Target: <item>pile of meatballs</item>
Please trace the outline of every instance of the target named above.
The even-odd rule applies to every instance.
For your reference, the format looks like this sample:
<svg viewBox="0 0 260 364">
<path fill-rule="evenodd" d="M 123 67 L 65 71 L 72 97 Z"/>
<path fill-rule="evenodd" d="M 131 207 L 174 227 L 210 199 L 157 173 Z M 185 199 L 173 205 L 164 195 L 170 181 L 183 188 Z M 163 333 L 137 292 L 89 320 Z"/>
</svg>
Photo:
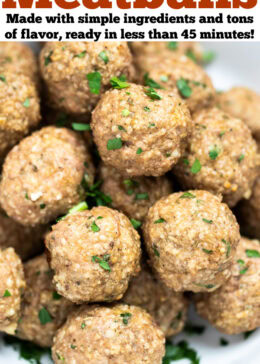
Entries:
<svg viewBox="0 0 260 364">
<path fill-rule="evenodd" d="M 154 42 L 137 42 L 128 44 L 123 42 L 53 42 L 43 44 L 38 59 L 24 43 L 0 43 L 0 148 L 1 170 L 0 195 L 0 330 L 43 347 L 52 347 L 53 363 L 88 364 L 161 364 L 165 353 L 165 339 L 178 333 L 184 328 L 189 304 L 193 302 L 198 313 L 223 333 L 236 334 L 260 327 L 260 229 L 260 158 L 258 152 L 260 137 L 260 96 L 251 89 L 236 87 L 226 92 L 217 92 L 203 67 L 203 51 L 198 43 Z"/>
</svg>

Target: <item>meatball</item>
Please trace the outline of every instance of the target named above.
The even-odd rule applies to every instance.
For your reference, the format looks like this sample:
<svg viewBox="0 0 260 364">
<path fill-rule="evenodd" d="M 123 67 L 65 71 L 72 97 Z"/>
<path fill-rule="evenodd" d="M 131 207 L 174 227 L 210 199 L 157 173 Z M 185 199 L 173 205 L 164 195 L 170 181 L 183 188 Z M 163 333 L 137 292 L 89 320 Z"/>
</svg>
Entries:
<svg viewBox="0 0 260 364">
<path fill-rule="evenodd" d="M 9 334 L 14 334 L 17 327 L 17 323 L 20 315 L 21 297 L 25 284 L 23 269 L 21 261 L 19 257 L 15 253 L 13 248 L 9 248 L 5 250 L 0 250 L 0 270 L 1 274 L 0 289 L 0 331 L 3 331 Z"/>
<path fill-rule="evenodd" d="M 250 240 L 243 237 L 238 246 L 235 258 L 235 262 L 232 268 L 231 278 L 221 288 L 210 294 L 203 294 L 199 295 L 196 305 L 198 313 L 209 321 L 214 326 L 219 330 L 227 334 L 238 334 L 243 332 L 252 330 L 260 326 L 260 298 L 259 294 L 260 290 L 260 242 L 256 240 Z"/>
<path fill-rule="evenodd" d="M 146 88 L 142 86 L 133 84 L 127 84 L 127 89 L 114 89 L 105 93 L 93 113 L 91 123 L 94 139 L 97 145 L 102 160 L 107 164 L 114 167 L 123 173 L 133 176 L 159 176 L 167 172 L 178 160 L 181 156 L 186 144 L 186 140 L 192 124 L 189 111 L 186 106 L 176 94 L 163 90 L 156 91 L 151 88 Z"/>
<path fill-rule="evenodd" d="M 223 284 L 230 276 L 230 270 L 237 245 L 240 239 L 239 227 L 233 214 L 226 204 L 222 203 L 219 198 L 206 191 L 196 190 L 176 193 L 157 201 L 150 209 L 144 224 L 144 232 L 145 242 L 152 266 L 167 286 L 177 291 L 189 290 L 194 292 L 207 291 L 213 291 Z"/>
<path fill-rule="evenodd" d="M 52 273 L 49 268 L 45 255 L 41 255 L 29 261 L 24 265 L 24 269 L 26 282 L 26 287 L 22 303 L 20 318 L 16 332 L 16 336 L 22 339 L 31 341 L 42 347 L 50 347 L 53 342 L 53 338 L 57 330 L 65 321 L 69 313 L 76 306 L 71 302 L 70 302 L 58 294 L 55 290 L 52 284 Z"/>
<path fill-rule="evenodd" d="M 246 199 L 242 200 L 238 205 L 236 211 L 241 228 L 244 234 L 248 235 L 249 237 L 256 238 L 260 239 L 260 176 L 258 176 L 254 184 L 250 198 L 246 200 Z"/>
<path fill-rule="evenodd" d="M 194 126 L 188 147 L 182 158 L 174 169 L 174 171 L 183 187 L 190 188 L 204 189 L 216 194 L 222 194 L 225 202 L 232 207 L 243 197 L 247 197 L 250 195 L 252 186 L 257 174 L 257 166 L 259 162 L 257 155 L 257 146 L 247 126 L 241 120 L 233 118 L 217 108 L 214 108 L 206 110 L 202 110 L 194 115 Z"/>
<path fill-rule="evenodd" d="M 210 78 L 202 68 L 187 57 L 173 54 L 166 56 L 163 52 L 158 55 L 151 57 L 140 57 L 135 60 L 135 62 L 140 74 L 140 82 L 147 84 L 151 84 L 157 83 L 157 86 L 177 93 L 186 101 L 187 105 L 192 113 L 199 109 L 212 105 L 215 100 L 216 93 Z"/>
<path fill-rule="evenodd" d="M 110 307 L 92 306 L 83 306 L 71 315 L 63 327 L 59 330 L 54 339 L 54 345 L 52 348 L 52 356 L 55 364 L 60 362 L 83 364 L 83 363 L 96 364 L 104 363 L 115 364 L 138 364 L 160 364 L 164 355 L 165 350 L 164 345 L 165 340 L 162 332 L 156 325 L 149 314 L 144 311 L 140 308 L 133 306 L 118 304 Z"/>
<path fill-rule="evenodd" d="M 260 104 L 260 95 L 253 91 L 245 87 L 234 87 L 228 91 L 218 94 L 218 104 L 222 110 L 226 111 L 234 117 L 238 118 L 242 120 L 247 124 L 253 135 L 256 139 L 260 141 Z"/>
<path fill-rule="evenodd" d="M 40 108 L 38 95 L 34 84 L 31 79 L 24 75 L 5 70 L 0 67 L 0 159 L 3 159 L 8 151 L 34 128 L 36 128 L 40 121 Z"/>
<path fill-rule="evenodd" d="M 172 187 L 168 179 L 164 176 L 155 178 L 156 177 L 139 177 L 134 179 L 130 179 L 122 175 L 115 169 L 102 164 L 100 170 L 100 177 L 103 182 L 101 186 L 101 189 L 105 194 L 110 196 L 112 200 L 112 207 L 113 207 L 121 211 L 131 218 L 142 221 L 147 214 L 150 207 L 160 198 L 169 194 L 173 191 Z"/>
<path fill-rule="evenodd" d="M 132 57 L 127 44 L 123 42 L 100 42 L 96 43 L 86 42 L 48 42 L 43 48 L 40 55 L 40 67 L 42 76 L 45 82 L 49 98 L 49 102 L 54 108 L 61 109 L 70 113 L 83 113 L 90 112 L 95 106 L 103 92 L 110 87 L 110 79 L 115 76 L 118 77 L 122 75 L 131 79 L 133 74 Z"/>
<path fill-rule="evenodd" d="M 3 166 L 2 180 L 0 186 L 0 203 L 9 216 L 21 224 L 33 226 L 46 223 L 60 215 L 66 213 L 69 208 L 81 201 L 85 198 L 83 188 L 81 183 L 83 178 L 91 184 L 94 178 L 94 168 L 92 164 L 90 156 L 82 140 L 79 135 L 65 128 L 57 128 L 49 126 L 44 128 L 21 141 L 19 145 L 15 146 L 8 155 Z"/>
<path fill-rule="evenodd" d="M 123 298 L 123 302 L 132 305 L 138 306 L 146 310 L 154 319 L 157 324 L 167 337 L 178 334 L 183 329 L 187 316 L 188 303 L 182 293 L 175 292 L 167 287 L 155 277 L 153 276 L 148 267 L 144 266 L 141 272 L 137 277 L 132 280 L 126 293 Z"/>
<path fill-rule="evenodd" d="M 49 252 L 51 269 L 55 272 L 53 281 L 58 292 L 65 297 L 76 303 L 88 302 L 109 301 L 121 299 L 127 288 L 130 278 L 138 273 L 140 269 L 140 256 L 141 252 L 139 235 L 133 227 L 127 217 L 115 210 L 102 206 L 69 215 L 52 227 L 52 231 L 47 235 L 45 243 Z"/>
<path fill-rule="evenodd" d="M 186 55 L 194 61 L 202 63 L 203 57 L 203 50 L 200 44 L 196 42 L 167 42 L 159 41 L 157 42 L 147 41 L 145 42 L 131 42 L 130 47 L 133 52 L 134 56 L 134 60 L 140 58 L 141 58 L 139 62 L 143 60 L 143 58 L 150 57 L 155 57 L 164 55 L 166 59 L 173 54 L 178 55 Z"/>
<path fill-rule="evenodd" d="M 40 252 L 43 247 L 42 241 L 41 241 L 46 228 L 44 227 L 39 227 L 35 228 L 25 227 L 17 223 L 13 219 L 9 218 L 0 208 L 0 248 L 4 248 L 13 247 L 22 260 L 25 260 L 36 254 Z"/>
<path fill-rule="evenodd" d="M 30 47 L 23 43 L 19 42 L 0 42 L 0 68 L 3 67 L 9 72 L 16 75 L 21 74 L 26 76 L 30 78 L 35 84 L 39 85 L 39 80 L 37 60 L 36 57 Z"/>
</svg>

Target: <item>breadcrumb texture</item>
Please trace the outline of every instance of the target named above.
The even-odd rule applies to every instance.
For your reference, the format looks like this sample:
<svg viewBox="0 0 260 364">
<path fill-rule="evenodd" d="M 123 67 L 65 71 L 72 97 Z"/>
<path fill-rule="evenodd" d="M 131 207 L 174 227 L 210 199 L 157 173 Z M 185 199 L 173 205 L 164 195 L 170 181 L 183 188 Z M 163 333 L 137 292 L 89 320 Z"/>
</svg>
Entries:
<svg viewBox="0 0 260 364">
<path fill-rule="evenodd" d="M 196 190 L 175 193 L 158 201 L 149 211 L 143 229 L 146 247 L 150 258 L 150 263 L 159 276 L 166 285 L 176 291 L 191 291 L 195 292 L 215 290 L 227 281 L 231 274 L 230 270 L 234 257 L 236 248 L 240 239 L 239 227 L 233 214 L 226 204 L 222 203 L 219 198 L 206 191 Z"/>
<path fill-rule="evenodd" d="M 0 331 L 10 334 L 14 334 L 17 327 L 17 323 L 20 316 L 21 304 L 21 298 L 23 291 L 25 287 L 25 283 L 23 269 L 21 260 L 16 254 L 13 248 L 9 248 L 5 250 L 0 250 L 0 270 L 1 274 L 0 289 Z"/>
<path fill-rule="evenodd" d="M 63 362 L 74 364 L 98 364 L 102 363 L 113 364 L 161 364 L 165 351 L 164 345 L 165 341 L 164 335 L 154 322 L 150 315 L 140 308 L 121 304 L 108 307 L 92 306 L 83 306 L 69 317 L 66 323 L 58 332 L 54 340 L 54 345 L 52 349 L 52 356 L 55 364 Z"/>
<path fill-rule="evenodd" d="M 156 90 L 161 100 L 152 100 L 146 93 L 149 88 L 129 83 L 129 87 L 124 89 L 114 89 L 105 93 L 92 114 L 92 120 L 91 125 L 93 132 L 94 140 L 97 145 L 102 160 L 108 165 L 114 167 L 123 173 L 132 176 L 159 176 L 165 174 L 175 164 L 181 156 L 185 147 L 192 123 L 189 111 L 187 107 L 175 93 L 163 90 Z M 108 141 L 116 138 L 122 141 L 122 148 L 115 150 L 109 150 Z"/>
<path fill-rule="evenodd" d="M 46 236 L 46 246 L 49 252 L 50 261 L 50 265 L 54 272 L 53 282 L 58 292 L 65 297 L 76 303 L 120 300 L 128 287 L 129 279 L 140 271 L 140 257 L 141 253 L 140 242 L 140 237 L 126 216 L 115 210 L 102 206 L 72 214 L 52 227 L 52 231 Z"/>
<path fill-rule="evenodd" d="M 210 322 L 215 327 L 220 331 L 227 334 L 238 334 L 247 331 L 253 330 L 260 326 L 260 258 L 247 257 L 246 250 L 255 250 L 260 253 L 260 242 L 257 240 L 250 240 L 243 237 L 238 246 L 233 267 L 232 268 L 231 278 L 221 288 L 210 294 L 203 294 L 198 296 L 196 307 L 199 314 Z"/>
<path fill-rule="evenodd" d="M 94 168 L 89 154 L 84 143 L 79 134 L 64 128 L 56 128 L 51 126 L 43 128 L 24 139 L 16 146 L 11 150 L 6 159 L 3 167 L 2 180 L 0 186 L 0 200 L 2 207 L 7 213 L 11 217 L 18 222 L 27 226 L 33 226 L 46 223 L 54 219 L 60 215 L 64 215 L 71 207 L 84 199 L 84 191 L 81 185 L 83 177 L 92 185 L 94 178 Z"/>
</svg>

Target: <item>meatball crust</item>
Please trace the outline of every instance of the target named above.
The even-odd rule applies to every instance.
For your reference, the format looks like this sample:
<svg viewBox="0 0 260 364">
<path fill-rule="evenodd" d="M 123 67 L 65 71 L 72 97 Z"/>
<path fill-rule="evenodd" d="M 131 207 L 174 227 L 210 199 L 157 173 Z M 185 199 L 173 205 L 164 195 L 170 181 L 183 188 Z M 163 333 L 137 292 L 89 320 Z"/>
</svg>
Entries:
<svg viewBox="0 0 260 364">
<path fill-rule="evenodd" d="M 30 47 L 25 44 L 21 42 L 0 42 L 0 68 L 3 67 L 9 72 L 16 75 L 21 74 L 26 76 L 30 78 L 34 83 L 38 85 L 39 83 L 38 66 L 36 57 Z"/>
<path fill-rule="evenodd" d="M 99 100 L 101 94 L 110 87 L 110 79 L 115 76 L 118 77 L 123 74 L 130 79 L 133 77 L 132 57 L 126 42 L 100 42 L 96 43 L 86 42 L 50 42 L 45 44 L 40 55 L 40 66 L 41 74 L 45 82 L 49 98 L 49 102 L 54 108 L 61 109 L 70 113 L 86 113 L 91 111 Z M 100 89 L 95 90 L 90 86 L 93 76 L 100 81 Z"/>
<path fill-rule="evenodd" d="M 134 179 L 130 179 L 122 175 L 115 169 L 102 164 L 100 168 L 100 177 L 103 182 L 101 186 L 101 189 L 105 194 L 110 196 L 112 200 L 112 207 L 121 211 L 131 218 L 141 221 L 143 221 L 148 212 L 149 208 L 158 200 L 162 197 L 170 194 L 173 190 L 169 181 L 165 176 L 159 177 L 138 177 Z"/>
<path fill-rule="evenodd" d="M 216 194 L 222 194 L 225 202 L 232 208 L 242 197 L 249 197 L 251 192 L 252 187 L 257 174 L 257 166 L 259 163 L 259 159 L 257 155 L 257 146 L 247 126 L 241 120 L 233 118 L 217 108 L 213 108 L 206 110 L 202 110 L 194 115 L 194 126 L 188 147 L 183 157 L 174 169 L 174 173 L 178 176 L 180 183 L 186 188 L 191 188 L 204 189 Z"/>
<path fill-rule="evenodd" d="M 129 84 L 129 87 L 125 89 L 114 89 L 105 93 L 92 114 L 92 119 L 91 126 L 93 131 L 94 141 L 96 142 L 101 158 L 106 164 L 116 168 L 123 173 L 132 176 L 159 176 L 167 172 L 178 160 L 181 156 L 186 144 L 186 140 L 192 124 L 189 111 L 186 106 L 176 94 L 163 90 L 155 91 L 160 99 L 153 100 L 145 93 L 149 93 L 149 89 L 139 85 Z"/>
<path fill-rule="evenodd" d="M 216 93 L 210 78 L 204 70 L 190 59 L 184 55 L 180 55 L 170 54 L 166 57 L 164 53 L 162 53 L 157 56 L 148 57 L 146 56 L 137 58 L 135 62 L 140 75 L 140 82 L 145 84 L 145 73 L 150 78 L 156 82 L 162 87 L 170 91 L 178 93 L 186 102 L 188 107 L 192 113 L 199 109 L 213 105 L 216 97 Z"/>
<path fill-rule="evenodd" d="M 120 300 L 128 287 L 128 283 L 131 277 L 136 275 L 140 270 L 140 256 L 141 252 L 139 235 L 133 227 L 127 217 L 118 211 L 102 206 L 69 215 L 52 227 L 52 231 L 47 235 L 45 243 L 49 251 L 50 261 L 50 266 L 55 272 L 53 281 L 58 293 L 76 303 Z"/>
<path fill-rule="evenodd" d="M 19 224 L 9 217 L 0 209 L 0 248 L 5 249 L 3 248 L 13 247 L 15 251 L 20 257 L 23 261 L 34 255 L 40 252 L 43 247 L 42 240 L 46 227 L 42 227 L 32 228 L 23 226 Z"/>
<path fill-rule="evenodd" d="M 16 332 L 16 336 L 22 339 L 31 341 L 42 347 L 50 347 L 53 342 L 53 338 L 57 330 L 65 321 L 69 313 L 76 305 L 57 294 L 52 283 L 52 273 L 49 268 L 45 255 L 41 255 L 29 261 L 24 265 L 24 269 L 26 282 L 26 287 L 22 303 L 20 318 Z"/>
<path fill-rule="evenodd" d="M 187 316 L 188 303 L 182 293 L 175 292 L 167 287 L 153 275 L 147 266 L 143 266 L 140 274 L 132 280 L 126 293 L 123 298 L 123 302 L 130 305 L 135 305 L 140 307 L 147 311 L 154 319 L 157 324 L 161 329 L 166 337 L 169 337 L 178 333 L 183 329 Z"/>
<path fill-rule="evenodd" d="M 260 142 L 260 95 L 252 90 L 245 87 L 234 87 L 228 91 L 218 94 L 218 104 L 220 108 L 234 117 L 243 120 L 247 125 L 256 139 Z"/>
<path fill-rule="evenodd" d="M 223 284 L 230 276 L 230 270 L 237 245 L 240 239 L 239 227 L 233 214 L 226 204 L 222 203 L 219 198 L 206 191 L 196 190 L 176 193 L 157 201 L 150 209 L 144 224 L 144 234 L 145 242 L 150 258 L 150 262 L 153 268 L 168 287 L 178 292 L 188 290 L 195 292 L 206 291 L 213 291 Z"/>
<path fill-rule="evenodd" d="M 111 364 L 161 364 L 165 351 L 164 345 L 165 339 L 163 333 L 157 326 L 150 315 L 138 307 L 121 304 L 117 304 L 109 307 L 93 306 L 83 306 L 70 315 L 66 323 L 57 333 L 54 340 L 54 345 L 52 349 L 52 356 L 55 364 L 61 362 L 83 364 L 83 363 L 96 364 L 104 363 Z"/>
<path fill-rule="evenodd" d="M 0 159 L 3 159 L 12 146 L 18 142 L 39 124 L 41 118 L 40 115 L 40 108 L 38 95 L 34 84 L 30 78 L 22 74 L 18 74 L 5 70 L 0 67 L 0 76 L 1 74 L 0 84 Z"/>
<path fill-rule="evenodd" d="M 64 128 L 57 128 L 49 126 L 41 129 L 30 136 L 22 140 L 19 145 L 15 146 L 8 155 L 5 161 L 3 168 L 2 180 L 0 186 L 0 201 L 3 208 L 11 218 L 24 225 L 33 226 L 46 223 L 57 217 L 66 213 L 69 208 L 83 200 L 83 187 L 80 186 L 84 176 L 86 182 L 93 183 L 94 177 L 94 168 L 89 154 L 83 141 L 78 134 Z"/>
<path fill-rule="evenodd" d="M 257 240 L 250 240 L 242 237 L 236 252 L 234 264 L 231 271 L 231 278 L 221 288 L 210 294 L 205 294 L 198 295 L 196 306 L 198 313 L 207 320 L 220 331 L 227 334 L 238 334 L 246 331 L 250 331 L 260 326 L 260 242 Z"/>
<path fill-rule="evenodd" d="M 5 250 L 0 250 L 0 271 L 1 275 L 0 288 L 0 331 L 3 331 L 9 334 L 14 334 L 17 327 L 17 323 L 20 316 L 21 302 L 21 297 L 25 284 L 23 269 L 21 260 L 15 253 L 13 248 L 9 248 Z"/>
</svg>

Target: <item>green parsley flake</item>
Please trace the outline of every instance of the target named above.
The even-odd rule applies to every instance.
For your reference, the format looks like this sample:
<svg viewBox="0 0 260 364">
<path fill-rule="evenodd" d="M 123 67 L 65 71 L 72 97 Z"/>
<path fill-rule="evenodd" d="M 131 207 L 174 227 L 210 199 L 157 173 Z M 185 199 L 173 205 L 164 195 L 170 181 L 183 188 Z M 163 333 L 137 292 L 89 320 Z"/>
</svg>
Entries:
<svg viewBox="0 0 260 364">
<path fill-rule="evenodd" d="M 25 197 L 28 201 L 29 199 L 29 197 L 27 191 L 25 194 Z"/>
<path fill-rule="evenodd" d="M 40 205 L 40 209 L 44 209 L 46 206 L 47 205 L 43 203 L 41 204 Z"/>
<path fill-rule="evenodd" d="M 221 346 L 225 346 L 229 345 L 229 341 L 224 338 L 221 337 L 220 340 L 220 344 Z"/>
<path fill-rule="evenodd" d="M 197 159 L 196 158 L 191 168 L 191 173 L 196 174 L 201 170 L 201 164 L 199 160 Z"/>
<path fill-rule="evenodd" d="M 216 55 L 213 51 L 205 51 L 203 54 L 202 58 L 203 62 L 203 63 L 208 64 L 210 63 L 215 59 Z"/>
<path fill-rule="evenodd" d="M 30 105 L 30 99 L 28 98 L 27 97 L 23 104 L 24 107 L 28 108 Z"/>
<path fill-rule="evenodd" d="M 63 297 L 55 291 L 54 290 L 52 297 L 53 295 L 53 299 L 55 300 L 59 300 Z"/>
<path fill-rule="evenodd" d="M 148 200 L 149 198 L 149 197 L 148 193 L 137 193 L 135 196 L 135 200 Z"/>
<path fill-rule="evenodd" d="M 152 246 L 155 256 L 160 257 L 160 254 L 158 248 L 156 244 L 153 244 Z"/>
<path fill-rule="evenodd" d="M 85 322 L 82 322 L 81 325 L 81 329 L 85 329 L 86 325 Z"/>
<path fill-rule="evenodd" d="M 220 138 L 225 135 L 225 131 L 223 131 L 219 133 L 219 136 Z"/>
<path fill-rule="evenodd" d="M 5 290 L 3 297 L 11 297 L 11 294 L 9 290 Z"/>
<path fill-rule="evenodd" d="M 109 61 L 109 59 L 105 51 L 103 51 L 99 53 L 99 56 L 104 62 L 106 65 Z"/>
<path fill-rule="evenodd" d="M 137 229 L 141 227 L 142 223 L 139 221 L 134 219 L 130 219 L 131 222 L 134 228 Z"/>
<path fill-rule="evenodd" d="M 94 94 L 99 95 L 101 86 L 101 81 L 102 77 L 100 73 L 98 72 L 94 72 L 92 73 L 88 73 L 86 76 L 90 90 L 91 93 Z"/>
<path fill-rule="evenodd" d="M 238 158 L 238 162 L 241 162 L 245 157 L 244 153 L 243 155 L 242 153 Z"/>
<path fill-rule="evenodd" d="M 149 78 L 149 74 L 147 73 L 145 73 L 144 78 L 144 82 L 145 86 L 148 86 L 152 88 L 158 89 L 162 89 L 163 87 L 155 81 L 153 79 Z"/>
<path fill-rule="evenodd" d="M 84 58 L 87 52 L 85 49 L 84 51 L 80 52 L 80 53 L 75 55 L 74 57 L 77 58 Z"/>
<path fill-rule="evenodd" d="M 44 65 L 47 66 L 52 62 L 51 57 L 53 53 L 53 51 L 49 51 L 51 52 L 44 58 Z"/>
<path fill-rule="evenodd" d="M 130 111 L 129 110 L 125 108 L 126 109 L 123 109 L 122 113 L 121 113 L 123 117 L 126 117 L 130 115 Z"/>
<path fill-rule="evenodd" d="M 101 268 L 106 271 L 111 272 L 111 268 L 110 268 L 109 264 L 108 260 L 109 262 L 110 257 L 109 255 L 105 255 L 102 259 L 97 256 L 92 256 L 92 262 L 98 263 Z"/>
<path fill-rule="evenodd" d="M 128 312 L 127 312 L 120 314 L 120 317 L 122 317 L 122 320 L 124 325 L 128 325 L 128 323 L 130 319 L 132 316 L 132 314 Z"/>
<path fill-rule="evenodd" d="M 149 112 L 151 112 L 150 108 L 146 106 L 144 107 L 144 111 Z"/>
<path fill-rule="evenodd" d="M 149 99 L 156 100 L 162 100 L 162 97 L 154 90 L 155 89 L 150 87 L 149 89 L 145 90 L 145 94 L 151 98 Z"/>
<path fill-rule="evenodd" d="M 165 355 L 163 359 L 163 364 L 169 364 L 173 361 L 177 361 L 181 359 L 187 359 L 189 360 L 185 362 L 189 362 L 191 364 L 198 364 L 200 363 L 200 359 L 196 351 L 190 347 L 189 346 L 188 342 L 184 340 L 183 340 L 174 345 L 172 342 L 168 341 L 166 343 L 166 348 Z"/>
<path fill-rule="evenodd" d="M 138 153 L 138 155 L 142 153 L 143 152 L 142 148 L 138 148 L 136 152 L 137 155 Z"/>
<path fill-rule="evenodd" d="M 193 49 L 188 49 L 185 54 L 186 54 L 186 56 L 196 63 L 197 63 L 197 59 L 195 53 L 191 50 Z"/>
<path fill-rule="evenodd" d="M 110 80 L 110 82 L 113 88 L 118 89 L 122 89 L 130 87 L 130 84 L 121 79 L 116 77 L 112 77 Z"/>
<path fill-rule="evenodd" d="M 209 254 L 209 255 L 213 253 L 213 250 L 209 250 L 204 248 L 201 250 L 207 254 Z"/>
<path fill-rule="evenodd" d="M 126 130 L 123 126 L 119 125 L 118 124 L 118 129 L 121 131 L 125 131 L 126 133 Z"/>
<path fill-rule="evenodd" d="M 189 192 L 184 192 L 180 197 L 180 199 L 192 199 L 196 198 L 196 196 Z"/>
<path fill-rule="evenodd" d="M 0 81 L 5 82 L 6 82 L 6 79 L 4 75 L 2 74 L 0 74 Z"/>
<path fill-rule="evenodd" d="M 213 220 L 209 220 L 204 218 L 202 218 L 203 221 L 209 224 L 212 224 L 213 222 Z"/>
<path fill-rule="evenodd" d="M 49 313 L 45 307 L 43 307 L 43 308 L 39 310 L 38 316 L 41 323 L 43 325 L 48 324 L 46 323 L 52 322 L 52 319 Z"/>
<path fill-rule="evenodd" d="M 245 274 L 247 272 L 248 268 L 249 267 L 245 267 L 245 263 L 244 260 L 240 259 L 238 259 L 237 262 L 239 265 L 241 269 L 240 269 L 239 273 L 241 274 Z"/>
<path fill-rule="evenodd" d="M 70 345 L 71 349 L 73 349 L 73 350 L 77 348 L 77 346 L 76 346 L 72 344 L 71 343 L 71 347 Z"/>
<path fill-rule="evenodd" d="M 255 250 L 247 249 L 246 252 L 247 257 L 252 258 L 260 258 L 260 254 L 259 251 Z"/>
<path fill-rule="evenodd" d="M 107 143 L 107 150 L 117 150 L 121 148 L 122 146 L 122 142 L 121 138 L 115 138 L 113 139 L 109 139 Z"/>
<path fill-rule="evenodd" d="M 187 159 L 183 159 L 183 164 L 184 164 L 188 166 L 189 164 L 189 160 Z"/>
<path fill-rule="evenodd" d="M 224 239 L 222 239 L 222 242 L 227 245 L 226 256 L 228 258 L 230 256 L 231 248 L 230 242 L 228 242 Z"/>
<path fill-rule="evenodd" d="M 173 51 L 177 50 L 178 47 L 178 43 L 176 42 L 170 41 L 172 42 L 168 42 L 167 44 L 167 48 Z"/>
<path fill-rule="evenodd" d="M 166 83 L 167 81 L 168 83 L 168 77 L 164 75 L 163 74 L 160 78 L 161 81 Z"/>
<path fill-rule="evenodd" d="M 100 230 L 99 226 L 97 226 L 96 222 L 93 222 L 91 226 L 91 230 L 94 232 L 99 232 Z"/>
<path fill-rule="evenodd" d="M 209 157 L 213 160 L 215 160 L 218 156 L 220 152 L 219 148 L 216 147 L 212 148 L 209 152 Z"/>
<path fill-rule="evenodd" d="M 160 218 L 156 220 L 155 219 L 154 224 L 156 224 L 162 223 L 166 222 L 166 220 L 162 218 Z"/>
<path fill-rule="evenodd" d="M 182 97 L 183 96 L 185 98 L 189 98 L 192 94 L 192 90 L 189 85 L 187 80 L 184 79 L 182 78 L 177 81 L 177 87 Z"/>
<path fill-rule="evenodd" d="M 77 123 L 73 123 L 71 124 L 73 129 L 73 130 L 78 131 L 89 131 L 91 130 L 90 125 L 91 124 Z"/>
</svg>

